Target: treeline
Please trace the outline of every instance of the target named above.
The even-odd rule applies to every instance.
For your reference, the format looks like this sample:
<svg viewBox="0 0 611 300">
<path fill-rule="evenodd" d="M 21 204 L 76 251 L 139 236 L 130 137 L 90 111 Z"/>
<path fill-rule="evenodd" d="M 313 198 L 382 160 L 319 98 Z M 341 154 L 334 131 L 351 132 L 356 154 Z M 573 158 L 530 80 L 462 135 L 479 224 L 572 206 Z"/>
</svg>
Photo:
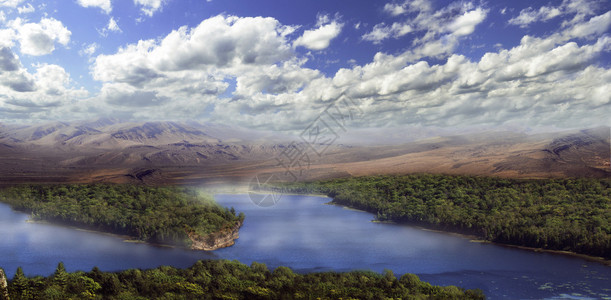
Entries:
<svg viewBox="0 0 611 300">
<path fill-rule="evenodd" d="M 345 273 L 326 272 L 322 273 L 297 274 L 287 267 L 279 267 L 271 271 L 263 264 L 254 262 L 250 267 L 235 261 L 219 260 L 199 261 L 189 268 L 181 269 L 165 266 L 149 270 L 132 269 L 116 273 L 102 272 L 96 267 L 90 272 L 67 273 L 62 262 L 50 277 L 26 277 L 20 267 L 8 285 L 10 299 L 484 299 L 481 290 L 464 290 L 455 286 L 441 287 L 420 281 L 416 275 L 408 274 L 396 278 L 391 271 L 386 271 L 382 274 L 366 271 L 356 271 Z"/>
<path fill-rule="evenodd" d="M 556 250 L 564 250 L 611 259 L 611 181 L 607 179 L 561 179 L 525 180 L 484 177 L 433 175 L 410 175 L 406 176 L 385 176 L 361 177 L 305 183 L 292 183 L 282 187 L 291 192 L 306 193 L 323 193 L 333 198 L 333 202 L 374 213 L 377 219 L 421 225 L 427 227 L 476 235 L 487 240 L 502 243 Z"/>
<path fill-rule="evenodd" d="M 188 247 L 192 244 L 187 233 L 195 233 L 204 237 L 211 233 L 233 227 L 244 219 L 243 213 L 237 216 L 234 209 L 226 209 L 215 203 L 211 196 L 201 194 L 194 190 L 176 187 L 150 187 L 138 185 L 84 184 L 73 184 L 69 185 L 25 185 L 0 189 L 0 201 L 10 204 L 14 209 L 30 213 L 33 220 L 43 220 L 132 236 L 143 241 L 176 245 Z"/>
</svg>

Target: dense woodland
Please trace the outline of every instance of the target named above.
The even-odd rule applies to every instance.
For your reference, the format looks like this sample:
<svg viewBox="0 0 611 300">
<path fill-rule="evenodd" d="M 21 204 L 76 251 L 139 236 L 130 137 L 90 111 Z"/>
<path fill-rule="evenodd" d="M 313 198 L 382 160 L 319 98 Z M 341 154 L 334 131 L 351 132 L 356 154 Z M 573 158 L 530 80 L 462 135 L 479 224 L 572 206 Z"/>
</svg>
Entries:
<svg viewBox="0 0 611 300">
<path fill-rule="evenodd" d="M 191 232 L 204 236 L 222 229 L 232 227 L 243 220 L 243 214 L 237 216 L 234 209 L 226 209 L 215 203 L 212 197 L 189 189 L 174 187 L 149 187 L 138 185 L 120 185 L 102 184 L 74 185 L 26 185 L 0 189 L 0 201 L 10 204 L 14 209 L 30 213 L 33 220 L 44 220 L 131 236 L 143 241 L 177 245 L 187 247 L 192 244 L 186 233 Z"/>
<path fill-rule="evenodd" d="M 250 267 L 236 261 L 221 260 L 199 261 L 189 268 L 181 269 L 166 266 L 148 270 L 132 269 L 116 273 L 102 272 L 96 268 L 89 272 L 68 273 L 60 262 L 54 274 L 48 277 L 26 277 L 20 267 L 8 285 L 10 299 L 209 299 L 485 299 L 480 290 L 464 290 L 454 286 L 442 287 L 420 281 L 416 275 L 406 274 L 397 279 L 390 270 L 382 274 L 366 271 L 356 271 L 345 273 L 327 272 L 323 273 L 297 274 L 287 267 L 279 267 L 271 271 L 263 264 L 254 262 Z"/>
<path fill-rule="evenodd" d="M 333 202 L 374 213 L 378 220 L 414 224 L 437 229 L 473 234 L 490 241 L 509 244 L 557 250 L 564 250 L 611 259 L 611 181 L 607 179 L 563 179 L 523 180 L 486 177 L 433 175 L 410 175 L 406 176 L 385 176 L 361 177 L 304 183 L 292 183 L 282 187 L 291 192 L 306 193 L 323 193 L 333 198 Z"/>
</svg>

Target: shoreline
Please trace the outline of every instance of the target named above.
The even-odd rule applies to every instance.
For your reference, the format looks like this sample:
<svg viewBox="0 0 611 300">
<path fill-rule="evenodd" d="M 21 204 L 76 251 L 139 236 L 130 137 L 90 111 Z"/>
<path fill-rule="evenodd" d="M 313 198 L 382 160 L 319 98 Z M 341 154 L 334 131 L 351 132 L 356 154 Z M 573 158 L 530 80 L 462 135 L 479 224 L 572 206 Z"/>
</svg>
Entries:
<svg viewBox="0 0 611 300">
<path fill-rule="evenodd" d="M 585 260 L 601 263 L 602 264 L 611 267 L 611 261 L 604 258 L 595 256 L 568 251 L 562 250 L 557 250 L 525 246 L 501 243 L 492 241 L 485 240 L 480 237 L 473 235 L 465 234 L 449 231 L 438 230 L 415 225 L 403 224 L 395 222 L 389 221 L 393 224 L 411 226 L 422 230 L 452 235 L 467 239 L 473 243 L 490 244 L 504 247 L 513 248 L 530 251 L 532 252 L 545 253 L 568 256 L 581 258 Z"/>
<path fill-rule="evenodd" d="M 48 225 L 61 227 L 80 231 L 89 233 L 100 234 L 111 237 L 121 239 L 125 243 L 139 244 L 143 244 L 151 246 L 163 248 L 182 249 L 193 251 L 205 251 L 207 252 L 217 250 L 229 246 L 220 247 L 213 249 L 197 249 L 190 247 L 176 245 L 156 243 L 137 239 L 136 237 L 132 236 L 103 231 L 91 229 L 82 228 L 77 226 L 57 223 L 44 220 L 33 220 L 29 218 L 24 222 L 29 223 Z M 222 231 L 211 233 L 212 234 L 216 234 Z M 238 228 L 241 227 L 241 223 Z"/>
<path fill-rule="evenodd" d="M 180 248 L 189 249 L 189 248 L 172 245 L 149 242 L 137 239 L 137 238 L 132 236 L 103 231 L 91 229 L 82 228 L 77 226 L 57 223 L 44 220 L 33 220 L 29 218 L 26 221 L 26 223 L 30 223 L 48 225 L 54 226 L 76 230 L 89 233 L 99 234 L 116 238 L 120 239 L 126 243 L 145 244 L 157 247 L 176 248 Z"/>
<path fill-rule="evenodd" d="M 435 229 L 424 227 L 424 226 L 401 223 L 393 221 L 381 221 L 373 219 L 371 222 L 383 224 L 391 224 L 414 227 L 421 230 L 445 234 L 451 235 L 467 239 L 471 242 L 475 243 L 488 244 L 524 250 L 533 252 L 554 254 L 580 258 L 588 261 L 595 262 L 611 267 L 611 260 L 600 257 L 568 251 L 562 250 L 556 250 L 540 248 L 525 246 L 501 243 L 485 240 L 480 237 L 475 235 Z M 333 205 L 341 207 L 345 209 L 363 212 L 372 213 L 370 212 L 354 208 L 331 201 L 324 204 L 329 205 Z"/>
</svg>

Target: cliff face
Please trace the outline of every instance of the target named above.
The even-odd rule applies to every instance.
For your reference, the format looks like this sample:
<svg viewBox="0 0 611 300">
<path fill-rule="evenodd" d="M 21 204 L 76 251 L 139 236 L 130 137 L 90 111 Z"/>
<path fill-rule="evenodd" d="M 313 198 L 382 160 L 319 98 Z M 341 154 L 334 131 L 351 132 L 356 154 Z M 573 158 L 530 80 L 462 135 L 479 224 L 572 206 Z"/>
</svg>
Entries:
<svg viewBox="0 0 611 300">
<path fill-rule="evenodd" d="M 212 233 L 208 235 L 203 237 L 198 234 L 193 232 L 189 232 L 188 235 L 192 242 L 191 249 L 198 250 L 215 250 L 217 249 L 231 246 L 235 244 L 235 239 L 239 238 L 239 229 L 242 225 L 242 222 L 238 222 L 237 224 L 230 228 L 224 229 L 218 232 Z"/>
</svg>

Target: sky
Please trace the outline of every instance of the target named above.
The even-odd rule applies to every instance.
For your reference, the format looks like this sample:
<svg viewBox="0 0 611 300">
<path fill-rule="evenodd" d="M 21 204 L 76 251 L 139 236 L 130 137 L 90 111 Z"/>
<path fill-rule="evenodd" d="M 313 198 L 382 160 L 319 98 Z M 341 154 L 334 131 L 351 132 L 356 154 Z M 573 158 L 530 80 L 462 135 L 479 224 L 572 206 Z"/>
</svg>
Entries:
<svg viewBox="0 0 611 300">
<path fill-rule="evenodd" d="M 11 123 L 80 120 L 109 117 L 131 120 L 168 120 L 209 122 L 288 132 L 304 129 L 329 106 L 342 99 L 349 99 L 360 113 L 350 123 L 351 128 L 515 128 L 526 130 L 611 126 L 611 2 L 583 0 L 541 1 L 477 1 L 405 0 L 381 1 L 349 0 L 322 1 L 236 0 L 0 0 L 0 122 Z"/>
</svg>

